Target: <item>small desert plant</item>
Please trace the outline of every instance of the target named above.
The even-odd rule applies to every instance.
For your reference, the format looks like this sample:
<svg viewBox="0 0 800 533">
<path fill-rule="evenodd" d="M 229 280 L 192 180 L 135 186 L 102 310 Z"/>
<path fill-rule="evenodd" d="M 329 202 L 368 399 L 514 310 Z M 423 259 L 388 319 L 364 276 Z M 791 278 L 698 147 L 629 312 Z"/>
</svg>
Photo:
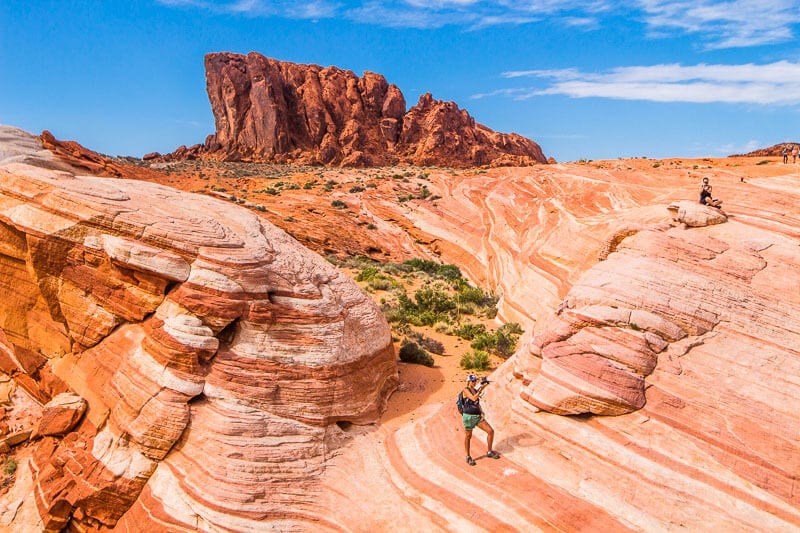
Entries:
<svg viewBox="0 0 800 533">
<path fill-rule="evenodd" d="M 441 355 L 444 353 L 444 346 L 441 342 L 436 340 L 429 337 L 422 336 L 419 342 L 422 347 L 429 352 L 434 354 Z"/>
<path fill-rule="evenodd" d="M 9 476 L 13 475 L 16 471 L 18 464 L 15 458 L 9 456 L 2 465 L 2 469 L 5 474 Z"/>
<path fill-rule="evenodd" d="M 351 193 L 355 193 L 362 192 L 365 190 L 364 187 L 358 186 L 354 186 L 349 189 L 350 194 Z"/>
<path fill-rule="evenodd" d="M 482 324 L 475 324 L 465 323 L 453 329 L 453 334 L 463 339 L 468 340 L 473 340 L 477 336 L 486 333 L 486 327 Z"/>
<path fill-rule="evenodd" d="M 399 356 L 401 361 L 409 363 L 420 364 L 430 367 L 434 367 L 434 361 L 431 355 L 429 354 L 415 342 L 409 341 L 402 345 L 399 351 Z"/>
<path fill-rule="evenodd" d="M 336 208 L 339 209 L 344 209 L 348 208 L 346 203 L 342 201 L 337 199 L 338 200 L 334 200 L 331 202 L 331 206 Z"/>
<path fill-rule="evenodd" d="M 466 369 L 487 370 L 489 367 L 489 355 L 486 351 L 478 350 L 474 350 L 471 352 L 467 352 L 463 354 L 460 360 L 460 364 L 461 368 Z"/>
</svg>

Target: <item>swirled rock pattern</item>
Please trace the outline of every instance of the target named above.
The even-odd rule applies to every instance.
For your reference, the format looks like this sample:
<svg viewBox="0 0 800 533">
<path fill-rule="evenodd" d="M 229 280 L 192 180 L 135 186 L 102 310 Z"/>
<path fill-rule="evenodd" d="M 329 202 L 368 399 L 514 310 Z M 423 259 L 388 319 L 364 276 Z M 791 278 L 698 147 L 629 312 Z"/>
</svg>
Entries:
<svg viewBox="0 0 800 533">
<path fill-rule="evenodd" d="M 89 408 L 78 426 L 61 438 L 40 430 L 30 465 L 37 522 L 15 526 L 54 531 L 67 527 L 82 531 L 103 528 L 139 529 L 145 523 L 164 528 L 257 530 L 267 524 L 282 529 L 304 528 L 304 509 L 339 429 L 335 422 L 364 423 L 376 421 L 398 377 L 387 323 L 377 307 L 347 278 L 280 230 L 235 205 L 150 183 L 83 176 L 13 162 L 0 165 L 0 284 L 4 297 L 0 304 L 0 368 L 42 404 L 68 390 L 85 399 Z"/>
<path fill-rule="evenodd" d="M 258 468 L 275 468 L 274 457 L 283 456 L 282 483 L 249 484 L 258 473 L 246 444 L 225 424 L 232 411 L 238 421 L 260 416 L 252 398 L 225 402 L 216 395 L 230 374 L 251 385 L 250 365 L 236 363 L 250 348 L 225 349 L 237 333 L 215 314 L 198 312 L 196 306 L 220 307 L 242 299 L 214 275 L 201 284 L 220 291 L 181 303 L 191 313 L 154 312 L 151 333 L 102 313 L 73 342 L 88 346 L 104 327 L 155 354 L 174 353 L 170 338 L 192 347 L 201 363 L 214 345 L 205 328 L 210 328 L 219 343 L 202 397 L 189 401 L 189 425 L 162 461 L 134 459 L 122 442 L 96 431 L 34 443 L 44 459 L 21 463 L 10 497 L 0 498 L 0 523 L 26 524 L 26 502 L 35 491 L 28 473 L 52 457 L 70 473 L 89 460 L 80 450 L 89 449 L 134 486 L 146 477 L 142 490 L 103 493 L 137 497 L 116 527 L 126 530 L 215 530 L 260 531 L 267 528 L 336 531 L 422 530 L 427 531 L 796 531 L 800 526 L 800 426 L 798 333 L 800 228 L 798 176 L 790 165 L 759 165 L 760 160 L 653 160 L 637 159 L 459 172 L 431 170 L 424 183 L 433 196 L 420 199 L 418 179 L 412 177 L 401 192 L 415 197 L 400 204 L 394 180 L 375 180 L 364 192 L 337 192 L 352 211 L 334 219 L 328 195 L 289 190 L 266 205 L 270 217 L 321 250 L 364 239 L 402 257 L 423 256 L 458 264 L 471 278 L 502 293 L 500 317 L 521 322 L 528 333 L 516 355 L 495 372 L 483 402 L 502 460 L 486 459 L 482 432 L 477 430 L 471 446 L 479 465 L 470 468 L 464 461 L 463 432 L 452 401 L 418 408 L 412 423 L 340 431 L 334 426 L 325 427 L 325 463 L 309 460 L 294 427 L 305 427 L 307 415 L 263 414 L 267 426 L 246 423 L 257 441 L 276 444 Z M 185 270 L 170 252 L 185 260 L 191 256 L 141 239 L 139 249 L 126 251 L 127 236 L 113 231 L 113 237 L 89 241 L 113 261 L 140 264 L 154 261 L 166 272 L 169 298 L 194 287 L 177 281 Z M 8 338 L 0 344 L 0 358 L 40 372 L 30 388 L 57 391 L 63 370 L 22 349 L 7 350 Z M 700 176 L 709 177 L 726 208 L 724 218 L 695 204 Z M 50 307 L 30 304 L 26 315 L 41 339 L 59 339 L 58 334 L 44 334 Z M 20 257 L 27 238 L 2 226 L 3 257 Z M 141 449 L 153 456 L 161 446 L 136 424 L 128 424 Z M 41 291 L 21 270 L 3 291 Z M 366 181 L 365 174 L 331 169 L 323 179 Z M 157 367 L 136 364 L 152 370 L 173 390 L 192 390 Z M 67 494 L 100 486 L 92 475 L 107 473 L 98 466 Z M 198 187 L 189 174 L 158 178 L 189 190 Z M 86 530 L 91 519 L 79 504 L 70 523 Z M 105 360 L 102 339 L 79 356 Z M 255 178 L 235 181 L 237 188 L 263 189 Z M 273 394 L 301 397 L 300 391 L 280 385 Z M 112 416 L 124 422 L 129 411 L 122 403 Z M 81 427 L 94 418 L 92 396 L 87 394 L 89 408 Z M 149 385 L 131 391 L 132 405 L 149 389 Z M 321 239 L 316 225 L 324 223 L 334 228 Z M 73 295 L 71 307 L 93 310 Z M 72 454 L 48 453 L 48 442 Z M 175 405 L 166 394 L 150 403 Z M 313 484 L 299 473 L 304 467 L 313 473 Z M 219 489 L 203 491 L 205 480 L 212 480 Z M 361 230 L 358 221 L 371 222 L 375 228 Z M 542 409 L 583 414 L 562 416 Z M 442 381 L 441 368 L 429 371 Z"/>
<path fill-rule="evenodd" d="M 537 143 L 519 135 L 497 133 L 480 124 L 453 102 L 434 101 L 430 94 L 423 95 L 416 106 L 406 113 L 406 101 L 400 89 L 378 74 L 367 72 L 360 78 L 351 71 L 278 61 L 252 52 L 246 55 L 227 53 L 209 53 L 205 59 L 207 89 L 216 124 L 216 133 L 208 137 L 204 145 L 180 148 L 164 158 L 168 160 L 195 158 L 226 161 L 285 162 L 359 167 L 398 164 L 438 165 L 462 168 L 484 165 L 528 165 L 548 162 Z M 159 159 L 158 154 L 148 154 L 148 159 Z"/>
</svg>

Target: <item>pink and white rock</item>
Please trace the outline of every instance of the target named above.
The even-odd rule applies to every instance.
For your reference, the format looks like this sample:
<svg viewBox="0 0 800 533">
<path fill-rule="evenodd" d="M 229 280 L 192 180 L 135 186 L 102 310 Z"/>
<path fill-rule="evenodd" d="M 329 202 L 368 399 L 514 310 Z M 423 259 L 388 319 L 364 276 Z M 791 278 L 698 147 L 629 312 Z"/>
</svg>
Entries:
<svg viewBox="0 0 800 533">
<path fill-rule="evenodd" d="M 248 524 L 274 523 L 291 528 L 307 523 L 300 494 L 316 484 L 333 434 L 341 431 L 334 422 L 370 423 L 377 419 L 398 379 L 388 325 L 376 305 L 335 268 L 259 217 L 235 205 L 145 182 L 79 176 L 12 162 L 0 167 L 0 285 L 5 296 L 0 306 L 0 368 L 45 406 L 31 462 L 36 507 L 44 530 L 139 527 L 142 519 L 156 527 L 165 521 L 177 528 L 246 528 Z M 68 416 L 67 390 L 85 399 L 89 409 L 74 431 L 65 429 L 78 415 Z"/>
</svg>

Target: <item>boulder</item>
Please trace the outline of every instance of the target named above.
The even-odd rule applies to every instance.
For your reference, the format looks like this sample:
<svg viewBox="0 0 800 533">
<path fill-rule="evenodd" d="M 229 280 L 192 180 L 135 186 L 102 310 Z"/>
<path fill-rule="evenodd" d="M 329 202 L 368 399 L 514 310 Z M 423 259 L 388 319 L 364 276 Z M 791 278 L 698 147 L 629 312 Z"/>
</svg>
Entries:
<svg viewBox="0 0 800 533">
<path fill-rule="evenodd" d="M 723 223 L 727 221 L 727 216 L 722 209 L 716 208 L 690 201 L 685 200 L 671 203 L 667 208 L 671 215 L 673 221 L 684 224 L 689 227 L 702 227 L 710 225 Z"/>
<path fill-rule="evenodd" d="M 42 417 L 37 423 L 33 430 L 31 437 L 33 439 L 44 436 L 60 436 L 65 434 L 72 430 L 77 424 L 85 412 L 87 405 L 86 401 L 76 394 L 67 392 L 59 394 L 42 407 Z"/>
</svg>

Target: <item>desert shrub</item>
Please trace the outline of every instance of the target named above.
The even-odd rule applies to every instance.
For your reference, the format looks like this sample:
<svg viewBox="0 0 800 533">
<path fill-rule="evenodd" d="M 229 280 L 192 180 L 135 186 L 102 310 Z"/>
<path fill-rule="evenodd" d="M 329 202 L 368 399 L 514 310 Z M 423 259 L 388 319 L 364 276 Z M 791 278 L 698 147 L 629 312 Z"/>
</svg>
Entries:
<svg viewBox="0 0 800 533">
<path fill-rule="evenodd" d="M 348 208 L 346 203 L 342 201 L 337 199 L 338 200 L 334 200 L 331 202 L 331 206 L 336 208 L 339 209 L 344 209 Z"/>
<path fill-rule="evenodd" d="M 444 352 L 444 345 L 439 341 L 435 339 L 428 337 L 422 336 L 419 342 L 422 347 L 427 351 L 441 356 Z"/>
<path fill-rule="evenodd" d="M 376 228 L 376 226 L 374 224 L 370 223 L 368 223 L 366 227 L 367 229 L 371 230 L 375 230 Z"/>
<path fill-rule="evenodd" d="M 16 471 L 18 464 L 16 459 L 12 457 L 8 457 L 4 462 L 2 466 L 3 472 L 9 476 L 13 475 Z"/>
<path fill-rule="evenodd" d="M 420 191 L 419 194 L 419 198 L 421 199 L 425 199 L 431 196 L 431 191 L 425 186 L 423 186 Z"/>
<path fill-rule="evenodd" d="M 476 315 L 477 307 L 472 303 L 467 303 L 465 304 L 460 304 L 458 307 L 458 312 L 463 315 Z"/>
<path fill-rule="evenodd" d="M 365 190 L 364 187 L 358 186 L 354 186 L 349 189 L 350 194 L 351 193 L 355 193 L 362 192 Z"/>
<path fill-rule="evenodd" d="M 375 290 L 380 290 L 385 291 L 389 290 L 396 285 L 396 282 L 384 276 L 380 275 L 371 279 L 368 284 L 368 288 Z"/>
<path fill-rule="evenodd" d="M 519 324 L 514 323 L 503 324 L 498 330 L 490 333 L 486 332 L 475 335 L 471 347 L 476 350 L 487 351 L 504 358 L 508 358 L 514 353 L 519 337 L 523 332 Z"/>
<path fill-rule="evenodd" d="M 652 165 L 653 168 L 657 168 L 661 166 L 661 163 L 659 162 L 657 162 Z"/>
<path fill-rule="evenodd" d="M 455 309 L 456 305 L 452 298 L 445 292 L 437 288 L 423 287 L 416 291 L 414 297 L 416 309 L 427 310 L 437 313 L 443 313 Z"/>
<path fill-rule="evenodd" d="M 465 323 L 453 329 L 452 333 L 457 336 L 463 339 L 468 340 L 473 340 L 477 336 L 486 333 L 486 327 L 482 324 L 477 324 Z"/>
<path fill-rule="evenodd" d="M 421 271 L 433 276 L 451 280 L 458 279 L 462 277 L 461 271 L 457 266 L 448 264 L 442 264 L 429 260 L 415 258 L 404 262 L 398 267 L 405 272 Z"/>
<path fill-rule="evenodd" d="M 764 165 L 769 163 L 769 160 L 763 160 L 759 162 L 755 165 Z"/>
<path fill-rule="evenodd" d="M 401 346 L 399 353 L 400 360 L 408 363 L 421 364 L 425 366 L 432 367 L 434 366 L 434 361 L 431 355 L 429 354 L 415 342 L 409 341 Z"/>
<path fill-rule="evenodd" d="M 307 189 L 305 190 L 312 189 L 315 185 L 316 183 L 313 181 L 306 181 L 303 186 L 303 189 Z"/>
<path fill-rule="evenodd" d="M 472 303 L 481 307 L 488 307 L 496 305 L 498 298 L 492 294 L 484 291 L 478 287 L 473 287 L 464 281 L 458 285 L 458 299 L 459 303 Z"/>
<path fill-rule="evenodd" d="M 462 369 L 466 369 L 487 370 L 489 367 L 489 355 L 486 351 L 478 350 L 474 350 L 471 352 L 467 352 L 462 355 L 459 363 Z"/>
<path fill-rule="evenodd" d="M 494 319 L 496 316 L 498 311 L 496 307 L 489 307 L 484 310 L 484 315 L 489 319 Z"/>
<path fill-rule="evenodd" d="M 360 271 L 356 276 L 355 280 L 360 282 L 367 281 L 371 280 L 381 272 L 377 267 L 373 266 L 367 266 Z"/>
<path fill-rule="evenodd" d="M 366 188 L 377 188 L 377 184 L 373 183 L 368 183 L 367 185 L 366 183 Z"/>
</svg>

